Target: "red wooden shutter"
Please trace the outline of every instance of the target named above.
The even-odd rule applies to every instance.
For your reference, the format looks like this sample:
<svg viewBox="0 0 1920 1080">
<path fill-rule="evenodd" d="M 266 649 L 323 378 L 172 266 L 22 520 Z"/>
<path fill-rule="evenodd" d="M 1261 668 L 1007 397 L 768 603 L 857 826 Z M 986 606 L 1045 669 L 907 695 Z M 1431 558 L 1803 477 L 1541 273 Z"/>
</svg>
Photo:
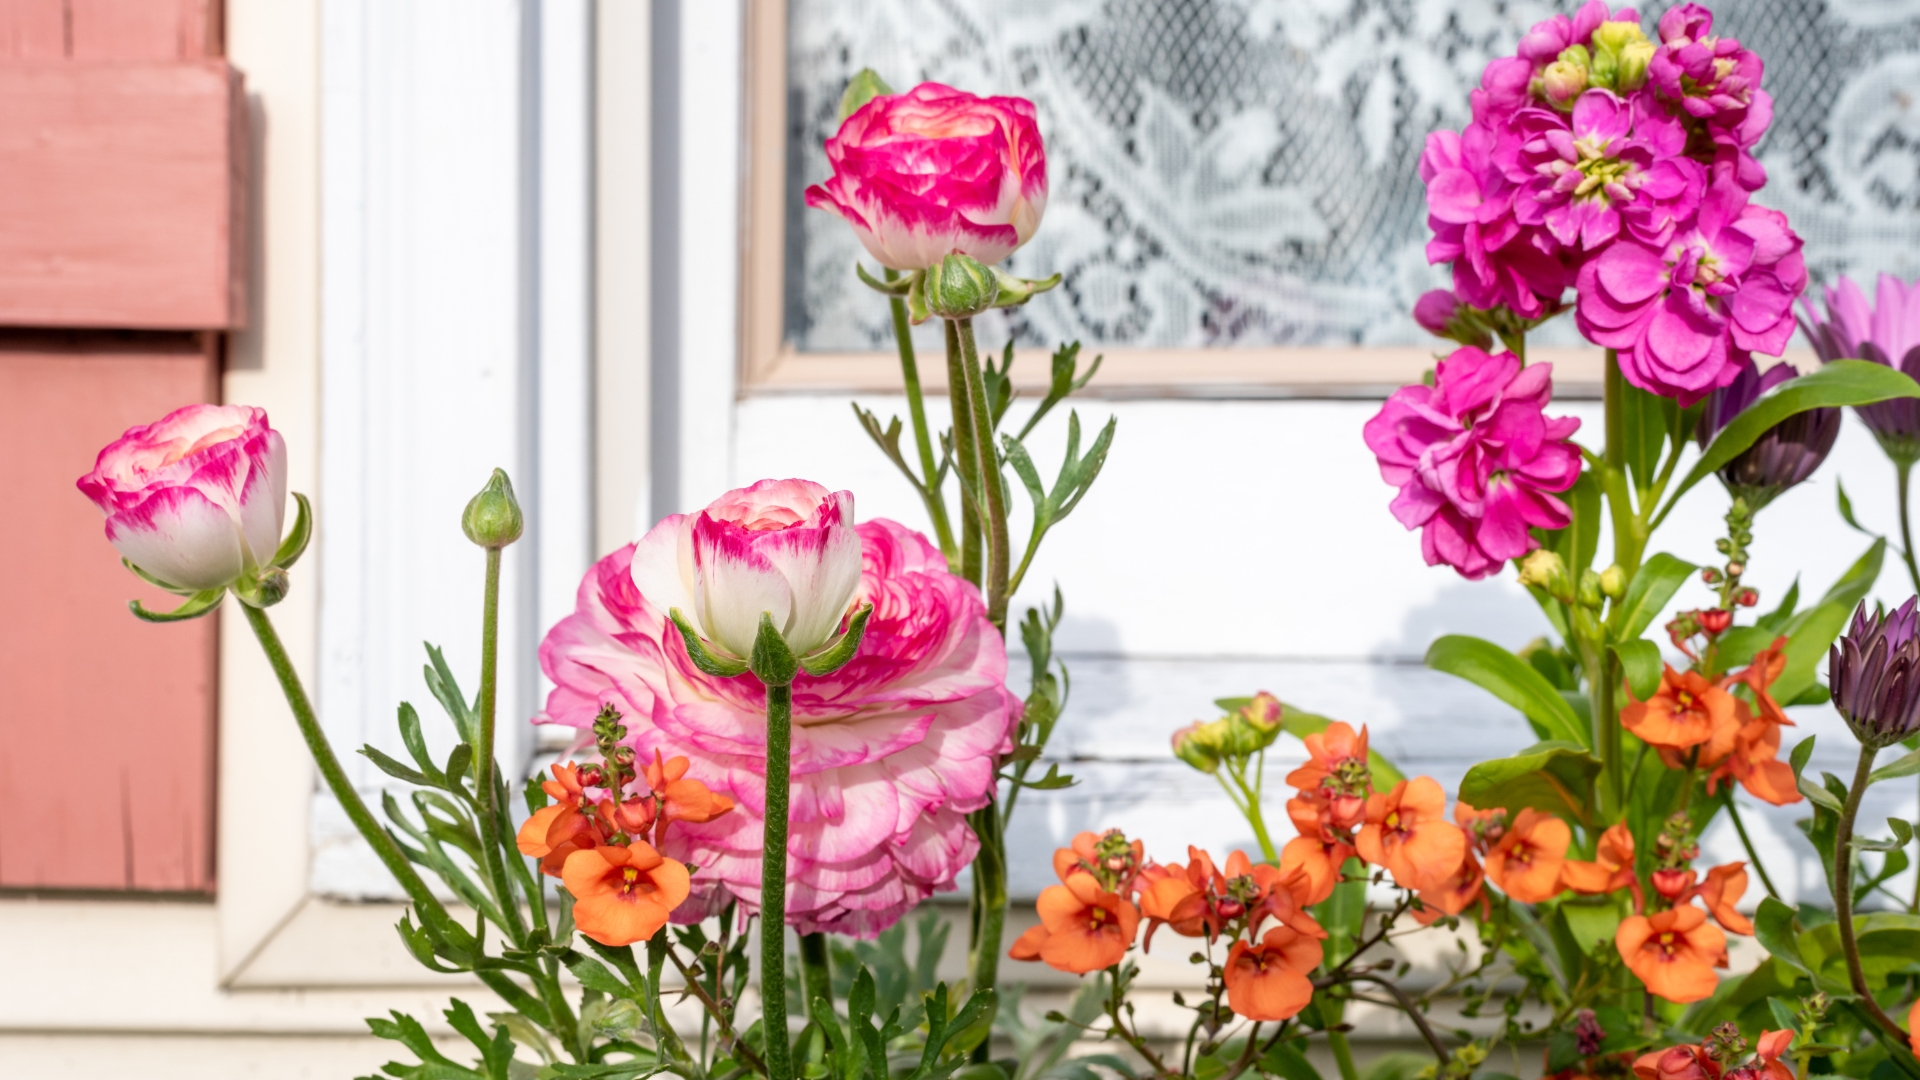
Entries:
<svg viewBox="0 0 1920 1080">
<path fill-rule="evenodd" d="M 73 486 L 100 448 L 127 429 L 187 403 L 217 400 L 222 333 L 242 324 L 244 102 L 239 75 L 222 60 L 219 0 L 0 0 L 0 303 L 0 463 L 10 513 L 0 532 L 0 571 L 8 576 L 0 626 L 0 887 L 209 892 L 214 882 L 215 623 L 212 618 L 176 625 L 145 625 L 125 609 L 135 596 L 152 606 L 172 601 L 127 574 L 104 538 L 101 516 Z"/>
</svg>

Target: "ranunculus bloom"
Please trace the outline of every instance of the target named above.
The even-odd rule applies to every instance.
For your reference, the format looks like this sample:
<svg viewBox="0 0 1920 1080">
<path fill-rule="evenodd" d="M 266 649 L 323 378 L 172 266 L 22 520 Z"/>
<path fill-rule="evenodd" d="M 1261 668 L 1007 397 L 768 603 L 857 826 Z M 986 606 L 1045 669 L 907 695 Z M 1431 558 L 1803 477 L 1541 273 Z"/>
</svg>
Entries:
<svg viewBox="0 0 1920 1080">
<path fill-rule="evenodd" d="M 1669 665 L 1664 670 L 1660 689 L 1646 702 L 1633 701 L 1621 710 L 1622 727 L 1656 748 L 1682 750 L 1708 742 L 1715 730 L 1733 724 L 1736 700 L 1726 691 L 1696 672 L 1677 672 Z"/>
<path fill-rule="evenodd" d="M 1577 97 L 1569 117 L 1551 108 L 1528 108 L 1513 119 L 1514 134 L 1522 140 L 1515 178 L 1525 182 L 1515 201 L 1515 216 L 1525 225 L 1543 225 L 1558 243 L 1570 249 L 1597 252 L 1626 228 L 1643 241 L 1658 245 L 1670 238 L 1678 222 L 1692 215 L 1706 186 L 1706 174 L 1698 163 L 1680 156 L 1688 138 L 1682 126 L 1642 97 L 1626 101 L 1606 89 L 1591 89 Z"/>
<path fill-rule="evenodd" d="M 1462 347 L 1438 364 L 1434 386 L 1414 385 L 1398 389 L 1364 428 L 1365 442 L 1376 455 L 1383 480 L 1400 490 L 1389 508 L 1406 529 L 1422 529 L 1422 550 L 1428 565 L 1448 564 L 1470 579 L 1482 578 L 1538 546 L 1529 529 L 1562 529 L 1571 522 L 1570 510 L 1554 493 L 1567 490 L 1577 481 L 1581 467 L 1580 451 L 1569 440 L 1580 424 L 1576 418 L 1547 418 L 1543 412 L 1551 397 L 1551 364 L 1537 363 L 1524 367 L 1511 353 L 1489 354 L 1475 347 Z"/>
<path fill-rule="evenodd" d="M 223 587 L 272 560 L 280 544 L 287 490 L 285 443 L 270 426 L 265 410 L 247 406 L 198 404 L 179 408 L 155 423 L 133 427 L 99 453 L 94 469 L 76 484 L 106 515 L 105 535 L 119 552 L 148 575 L 180 589 L 205 590 Z"/>
<path fill-rule="evenodd" d="M 948 889 L 978 848 L 964 814 L 987 804 L 994 790 L 997 755 L 1009 752 L 1018 701 L 1005 689 L 1005 648 L 973 586 L 948 572 L 943 557 L 923 537 L 895 523 L 878 519 L 858 525 L 864 570 L 852 599 L 875 606 L 860 649 L 850 664 L 828 677 L 799 676 L 793 687 L 792 788 L 787 919 L 803 932 L 822 930 L 872 937 L 933 891 Z M 704 823 L 679 822 L 665 840 L 664 853 L 701 866 L 685 917 L 715 910 L 733 896 L 753 906 L 759 898 L 765 787 L 764 690 L 750 674 L 723 680 L 697 671 L 658 601 L 634 588 L 636 551 L 674 552 L 686 519 L 664 519 L 639 543 L 604 557 L 584 578 L 576 613 L 555 626 L 541 647 L 542 669 L 556 685 L 538 722 L 589 728 L 604 703 L 620 709 L 639 759 L 686 756 L 687 775 L 737 804 L 732 811 Z"/>
<path fill-rule="evenodd" d="M 1884 272 L 1877 280 L 1875 302 L 1870 305 L 1859 286 L 1844 275 L 1824 290 L 1826 316 L 1823 320 L 1804 296 L 1801 326 L 1822 362 L 1852 358 L 1876 362 L 1920 379 L 1920 283 L 1908 284 Z M 1894 460 L 1912 461 L 1920 457 L 1920 401 L 1903 398 L 1855 408 L 1858 414 Z"/>
<path fill-rule="evenodd" d="M 1260 1022 L 1285 1020 L 1299 1013 L 1311 1000 L 1313 986 L 1306 973 L 1319 966 L 1325 954 L 1319 940 L 1282 926 L 1268 930 L 1257 945 L 1242 941 L 1233 943 L 1224 966 L 1229 1006 L 1238 1016 Z"/>
<path fill-rule="evenodd" d="M 901 94 L 877 96 L 849 116 L 825 146 L 833 177 L 805 190 L 806 205 L 838 214 L 849 223 L 868 252 L 884 265 L 896 270 L 924 270 L 948 254 L 962 253 L 989 265 L 1000 262 L 1034 235 L 1048 198 L 1045 152 L 1032 103 L 1021 98 L 977 96 L 929 81 Z"/>
<path fill-rule="evenodd" d="M 1682 905 L 1649 916 L 1633 915 L 1623 920 L 1616 934 L 1616 947 L 1626 966 L 1643 982 L 1649 992 L 1671 1001 L 1685 1003 L 1701 1000 L 1711 995 L 1719 984 L 1713 968 L 1726 965 L 1726 940 L 1720 929 L 1706 923 L 1706 913 L 1693 905 Z"/>
<path fill-rule="evenodd" d="M 1563 820 L 1527 807 L 1516 816 L 1500 842 L 1485 858 L 1485 875 L 1510 898 L 1525 903 L 1539 903 L 1559 894 L 1560 874 L 1571 839 L 1571 830 Z"/>
<path fill-rule="evenodd" d="M 1781 213 L 1748 203 L 1745 192 L 1717 181 L 1702 199 L 1697 212 L 1666 244 L 1649 244 L 1624 235 L 1579 269 L 1576 317 L 1582 333 L 1596 344 L 1617 350 L 1622 373 L 1632 384 L 1690 407 L 1710 391 L 1733 382 L 1751 352 L 1780 355 L 1794 332 L 1793 304 L 1808 282 L 1800 241 Z"/>
<path fill-rule="evenodd" d="M 1064 884 L 1043 889 L 1036 904 L 1041 923 L 1022 934 L 1008 953 L 1015 960 L 1041 960 L 1057 970 L 1084 975 L 1119 963 L 1134 940 L 1140 914 L 1132 903 L 1115 893 L 1104 891 L 1092 875 L 1078 870 L 1068 875 Z"/>
<path fill-rule="evenodd" d="M 1561 866 L 1561 881 L 1572 891 L 1586 895 L 1609 894 L 1628 888 L 1636 898 L 1636 907 L 1640 906 L 1641 888 L 1635 873 L 1635 843 L 1631 832 L 1623 822 L 1611 826 L 1603 832 L 1596 846 L 1596 859 L 1592 861 L 1568 860 Z"/>
<path fill-rule="evenodd" d="M 637 545 L 631 560 L 631 575 L 641 595 L 662 612 L 677 608 L 703 637 L 737 658 L 750 656 L 763 613 L 768 615 L 795 655 L 807 655 L 828 642 L 840 627 L 861 575 L 861 541 L 855 530 L 853 496 L 804 480 L 763 480 L 748 487 L 730 491 L 696 514 L 672 516 L 650 530 Z"/>
<path fill-rule="evenodd" d="M 580 932 L 600 943 L 614 948 L 650 938 L 666 924 L 670 915 L 689 896 L 690 876 L 684 864 L 661 856 L 652 846 L 638 840 L 627 846 L 603 846 L 579 850 L 568 856 L 561 874 L 568 891 L 574 897 L 573 918 Z"/>
<path fill-rule="evenodd" d="M 1389 792 L 1369 797 L 1365 821 L 1354 842 L 1361 859 L 1389 870 L 1400 885 L 1413 890 L 1426 889 L 1442 883 L 1455 872 L 1467 850 L 1466 834 L 1460 827 L 1444 819 L 1445 793 L 1434 779 L 1422 776 L 1400 782 Z"/>
</svg>

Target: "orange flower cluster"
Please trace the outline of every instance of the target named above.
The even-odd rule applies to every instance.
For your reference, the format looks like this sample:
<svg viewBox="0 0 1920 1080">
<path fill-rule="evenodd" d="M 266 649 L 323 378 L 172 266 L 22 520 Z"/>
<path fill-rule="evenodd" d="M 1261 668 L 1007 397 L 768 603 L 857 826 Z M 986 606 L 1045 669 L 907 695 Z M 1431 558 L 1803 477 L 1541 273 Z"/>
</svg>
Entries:
<svg viewBox="0 0 1920 1080">
<path fill-rule="evenodd" d="M 1149 925 L 1143 949 L 1161 925 L 1183 936 L 1232 941 L 1223 971 L 1229 1007 L 1245 1018 L 1258 1021 L 1282 1020 L 1297 1014 L 1312 998 L 1309 973 L 1321 963 L 1324 929 L 1306 912 L 1308 876 L 1252 863 L 1242 851 L 1230 854 L 1222 871 L 1205 851 L 1189 847 L 1189 862 L 1160 865 L 1145 861 L 1142 845 L 1112 830 L 1104 834 L 1084 832 L 1055 854 L 1054 867 L 1062 883 L 1043 890 L 1036 904 L 1041 923 L 1022 934 L 1008 953 L 1015 960 L 1039 960 L 1067 973 L 1084 974 L 1118 965 L 1132 945 L 1143 915 Z"/>
<path fill-rule="evenodd" d="M 1746 1043 L 1731 1024 L 1718 1028 L 1706 1042 L 1698 1045 L 1681 1045 L 1645 1054 L 1635 1061 L 1633 1068 L 1637 1080 L 1794 1080 L 1794 1069 L 1779 1060 L 1793 1042 L 1794 1032 L 1790 1030 L 1762 1031 L 1755 1045 L 1753 1056 L 1746 1060 Z"/>
<path fill-rule="evenodd" d="M 620 783 L 599 766 L 554 765 L 542 788 L 554 802 L 536 811 L 521 825 L 516 844 L 523 855 L 540 860 L 542 873 L 561 878 L 574 899 L 573 918 L 580 931 L 603 945 L 620 946 L 653 937 L 690 892 L 689 867 L 661 855 L 656 848 L 672 821 L 705 822 L 732 810 L 732 801 L 685 777 L 690 762 L 683 756 L 662 762 L 658 754 L 645 770 L 648 795 L 619 797 Z M 589 797 L 588 788 L 603 790 L 601 797 Z M 644 839 L 651 829 L 653 844 Z"/>
<path fill-rule="evenodd" d="M 1713 681 L 1696 672 L 1665 668 L 1659 689 L 1646 702 L 1634 701 L 1621 710 L 1621 726 L 1659 751 L 1670 768 L 1686 768 L 1691 754 L 1697 766 L 1706 769 L 1709 794 L 1721 783 L 1737 781 L 1756 797 L 1777 806 L 1801 800 L 1790 765 L 1777 759 L 1781 741 L 1780 727 L 1793 724 L 1769 690 L 1784 668 L 1783 637 L 1766 649 L 1757 654 L 1747 668 Z M 1752 706 L 1731 691 L 1743 685 L 1753 696 Z"/>
</svg>

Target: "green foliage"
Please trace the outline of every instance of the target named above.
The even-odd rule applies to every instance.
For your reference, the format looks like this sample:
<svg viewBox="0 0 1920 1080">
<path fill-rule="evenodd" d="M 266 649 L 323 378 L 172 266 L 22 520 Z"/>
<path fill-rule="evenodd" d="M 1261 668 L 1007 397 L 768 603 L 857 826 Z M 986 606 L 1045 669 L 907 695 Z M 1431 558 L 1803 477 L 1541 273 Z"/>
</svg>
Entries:
<svg viewBox="0 0 1920 1080">
<path fill-rule="evenodd" d="M 1501 807 L 1513 812 L 1529 806 L 1583 824 L 1592 823 L 1592 786 L 1602 764 L 1582 745 L 1564 741 L 1543 741 L 1513 756 L 1474 765 L 1460 782 L 1459 797 L 1475 807 Z"/>
<path fill-rule="evenodd" d="M 1521 711 L 1542 740 L 1562 742 L 1584 747 L 1591 745 L 1591 732 L 1555 686 L 1533 666 L 1491 642 L 1464 635 L 1446 635 L 1433 642 L 1425 657 L 1426 666 L 1466 679 Z"/>
</svg>

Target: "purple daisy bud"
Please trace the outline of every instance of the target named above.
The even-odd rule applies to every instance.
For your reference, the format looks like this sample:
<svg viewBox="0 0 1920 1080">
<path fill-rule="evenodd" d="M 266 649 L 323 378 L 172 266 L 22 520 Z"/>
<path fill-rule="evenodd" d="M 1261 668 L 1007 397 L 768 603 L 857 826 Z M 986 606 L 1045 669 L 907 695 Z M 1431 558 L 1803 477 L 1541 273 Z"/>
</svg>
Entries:
<svg viewBox="0 0 1920 1080">
<path fill-rule="evenodd" d="M 1830 649 L 1828 674 L 1833 703 L 1863 744 L 1876 748 L 1888 746 L 1920 731 L 1920 634 L 1916 634 L 1916 624 L 1920 622 L 1920 597 L 1915 597 L 1890 614 L 1881 611 L 1870 616 L 1864 601 L 1856 610 L 1849 632 Z"/>
<path fill-rule="evenodd" d="M 1743 452 L 1717 472 L 1732 496 L 1745 499 L 1751 509 L 1757 511 L 1783 492 L 1809 478 L 1825 460 L 1836 441 L 1841 427 L 1841 411 L 1835 407 L 1798 412 L 1771 428 Z M 1702 447 L 1765 392 L 1799 374 L 1790 364 L 1780 363 L 1763 373 L 1749 360 L 1731 384 L 1710 393 L 1697 433 Z"/>
<path fill-rule="evenodd" d="M 1805 313 L 1800 325 L 1823 363 L 1844 358 L 1863 359 L 1892 367 L 1914 377 L 1920 377 L 1920 282 L 1909 284 L 1884 273 L 1878 279 L 1874 303 L 1869 303 L 1859 285 L 1844 276 L 1825 290 L 1824 318 L 1803 298 Z M 1897 462 L 1911 463 L 1920 459 L 1920 401 L 1900 399 L 1856 408 L 1858 415 L 1876 435 L 1886 453 Z"/>
</svg>

